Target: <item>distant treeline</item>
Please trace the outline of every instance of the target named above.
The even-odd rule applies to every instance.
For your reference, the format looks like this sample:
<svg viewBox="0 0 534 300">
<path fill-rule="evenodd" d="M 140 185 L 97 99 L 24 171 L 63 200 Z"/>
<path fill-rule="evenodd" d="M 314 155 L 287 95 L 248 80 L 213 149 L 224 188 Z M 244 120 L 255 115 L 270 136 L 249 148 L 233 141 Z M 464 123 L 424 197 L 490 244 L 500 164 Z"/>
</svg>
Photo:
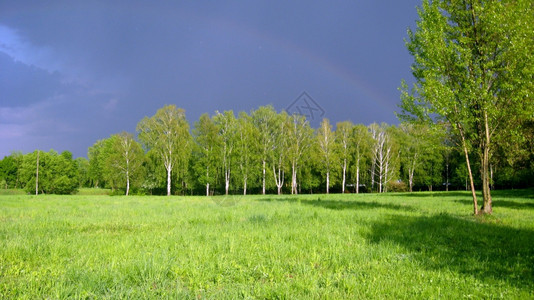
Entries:
<svg viewBox="0 0 534 300">
<path fill-rule="evenodd" d="M 398 126 L 385 124 L 357 125 L 347 121 L 333 125 L 325 118 L 317 129 L 311 128 L 306 116 L 276 112 L 271 106 L 263 106 L 249 113 L 240 112 L 236 117 L 232 111 L 218 112 L 211 116 L 204 114 L 193 125 L 191 131 L 183 110 L 171 105 L 162 108 L 152 117 L 146 117 L 137 125 L 137 134 L 122 132 L 98 141 L 88 149 L 88 158 L 73 159 L 72 154 L 66 151 L 59 154 L 53 150 L 46 152 L 38 150 L 25 154 L 14 152 L 0 161 L 0 188 L 24 189 L 30 193 L 70 194 L 82 187 L 110 188 L 119 194 L 167 194 L 190 195 L 286 193 L 343 193 L 467 189 L 469 184 L 465 158 L 455 145 L 458 140 L 445 125 L 402 124 Z M 504 140 L 495 146 L 499 149 L 491 159 L 492 188 L 522 188 L 534 185 L 534 124 L 528 123 L 521 128 L 524 139 L 513 145 Z M 475 169 L 479 167 L 475 161 L 471 167 Z M 475 184 L 480 186 L 480 180 L 475 179 Z"/>
</svg>

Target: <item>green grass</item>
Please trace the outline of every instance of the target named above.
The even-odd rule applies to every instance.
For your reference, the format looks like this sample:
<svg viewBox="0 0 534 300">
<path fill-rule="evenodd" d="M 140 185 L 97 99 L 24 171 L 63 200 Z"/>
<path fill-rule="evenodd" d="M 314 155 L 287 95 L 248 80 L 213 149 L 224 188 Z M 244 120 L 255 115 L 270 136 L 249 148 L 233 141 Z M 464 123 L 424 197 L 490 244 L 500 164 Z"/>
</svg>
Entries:
<svg viewBox="0 0 534 300">
<path fill-rule="evenodd" d="M 79 195 L 86 195 L 84 196 L 91 195 L 110 195 L 112 191 L 110 190 L 112 189 L 93 188 L 79 188 L 76 194 Z"/>
<path fill-rule="evenodd" d="M 534 192 L 530 191 L 494 192 L 494 216 L 472 217 L 469 193 L 457 192 L 443 193 L 339 195 L 216 197 L 159 197 L 12 195 L 0 196 L 0 299 L 120 298 L 223 299 L 249 298 L 376 299 L 483 298 L 534 299 Z"/>
<path fill-rule="evenodd" d="M 26 194 L 24 190 L 20 189 L 0 189 L 0 195 L 22 195 Z"/>
</svg>

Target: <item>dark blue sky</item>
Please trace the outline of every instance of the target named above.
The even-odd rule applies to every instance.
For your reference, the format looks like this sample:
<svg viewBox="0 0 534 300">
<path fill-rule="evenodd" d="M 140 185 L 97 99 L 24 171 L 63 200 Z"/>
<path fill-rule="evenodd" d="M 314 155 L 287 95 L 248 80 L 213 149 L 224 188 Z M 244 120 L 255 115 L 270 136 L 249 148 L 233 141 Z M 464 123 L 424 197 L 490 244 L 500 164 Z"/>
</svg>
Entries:
<svg viewBox="0 0 534 300">
<path fill-rule="evenodd" d="M 416 7 L 422 1 L 193 1 L 189 2 L 167 1 L 0 1 L 0 158 L 16 150 L 26 153 L 38 149 L 71 150 L 75 157 L 86 156 L 87 148 L 97 140 L 122 131 L 135 132 L 136 123 L 145 116 L 151 116 L 165 104 L 174 104 L 185 109 L 191 126 L 202 113 L 227 110 L 248 111 L 270 103 L 279 111 L 287 108 L 305 91 L 324 111 L 324 115 L 334 123 L 345 120 L 366 124 L 377 122 L 398 123 L 394 114 L 399 100 L 398 88 L 402 79 L 411 80 L 410 66 L 412 59 L 404 45 L 407 27 L 414 27 L 417 18 Z M 311 123 L 315 127 L 321 120 L 315 115 Z"/>
</svg>

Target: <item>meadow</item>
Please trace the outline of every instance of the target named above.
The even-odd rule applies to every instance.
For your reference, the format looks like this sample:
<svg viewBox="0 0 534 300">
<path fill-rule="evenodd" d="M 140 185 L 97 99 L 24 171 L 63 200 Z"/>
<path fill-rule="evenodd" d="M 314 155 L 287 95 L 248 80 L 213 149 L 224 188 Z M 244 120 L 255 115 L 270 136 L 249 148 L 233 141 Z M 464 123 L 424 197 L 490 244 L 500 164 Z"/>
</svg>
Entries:
<svg viewBox="0 0 534 300">
<path fill-rule="evenodd" d="M 265 299 L 432 299 L 485 298 L 534 299 L 534 191 L 494 191 L 494 216 L 473 217 L 469 192 L 397 194 L 292 195 L 194 197 L 110 196 L 94 194 L 65 196 L 45 195 L 35 196 L 12 194 L 0 196 L 0 299 L 115 299 L 119 298 L 140 299 Z"/>
</svg>

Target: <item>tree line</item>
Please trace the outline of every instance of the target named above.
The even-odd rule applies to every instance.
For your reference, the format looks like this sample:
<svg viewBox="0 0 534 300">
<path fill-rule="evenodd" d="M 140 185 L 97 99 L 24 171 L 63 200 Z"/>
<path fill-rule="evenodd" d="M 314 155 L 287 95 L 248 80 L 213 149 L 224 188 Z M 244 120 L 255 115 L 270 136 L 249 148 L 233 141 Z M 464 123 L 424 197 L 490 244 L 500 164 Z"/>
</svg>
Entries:
<svg viewBox="0 0 534 300">
<path fill-rule="evenodd" d="M 203 195 L 225 194 L 338 193 L 382 192 L 461 189 L 469 188 L 467 167 L 462 151 L 453 145 L 458 138 L 446 123 L 436 126 L 406 122 L 399 125 L 378 124 L 374 123 L 367 126 L 346 121 L 334 125 L 324 118 L 317 129 L 312 128 L 305 116 L 275 111 L 272 106 L 263 106 L 249 113 L 241 112 L 236 116 L 232 111 L 218 112 L 212 115 L 203 114 L 190 129 L 183 109 L 169 105 L 160 109 L 151 117 L 145 117 L 137 124 L 137 136 L 125 131 L 97 141 L 88 150 L 88 159 L 80 158 L 74 159 L 69 151 L 59 154 L 52 150 L 45 152 L 38 150 L 24 155 L 16 152 L 0 161 L 0 182 L 3 188 L 23 188 L 30 193 L 70 194 L 80 187 L 110 188 L 117 193 Z M 534 150 L 519 145 L 512 156 L 505 150 L 492 161 L 492 187 L 527 187 L 534 177 L 532 169 Z M 524 134 L 534 136 L 534 127 L 532 123 L 525 126 Z M 475 180 L 474 184 L 480 187 L 481 181 Z"/>
<path fill-rule="evenodd" d="M 527 187 L 534 182 L 534 50 L 534 7 L 531 0 L 484 1 L 424 1 L 418 11 L 419 19 L 414 30 L 408 30 L 407 48 L 414 58 L 412 73 L 415 80 L 413 87 L 401 82 L 401 125 L 373 124 L 367 126 L 343 122 L 333 125 L 326 119 L 314 130 L 304 116 L 278 113 L 270 106 L 261 107 L 249 113 L 217 112 L 212 116 L 202 115 L 190 130 L 184 111 L 171 105 L 163 107 L 152 117 L 141 120 L 137 127 L 137 140 L 133 134 L 121 133 L 96 142 L 88 151 L 89 160 L 73 159 L 71 154 L 39 151 L 25 155 L 15 153 L 0 162 L 0 184 L 5 187 L 25 188 L 29 191 L 57 193 L 72 192 L 78 186 L 110 187 L 115 190 L 173 194 L 285 193 L 376 192 L 444 189 L 464 187 L 472 192 L 474 214 L 492 212 L 491 190 L 500 187 Z M 483 203 L 479 209 L 476 191 L 482 189 Z"/>
</svg>

